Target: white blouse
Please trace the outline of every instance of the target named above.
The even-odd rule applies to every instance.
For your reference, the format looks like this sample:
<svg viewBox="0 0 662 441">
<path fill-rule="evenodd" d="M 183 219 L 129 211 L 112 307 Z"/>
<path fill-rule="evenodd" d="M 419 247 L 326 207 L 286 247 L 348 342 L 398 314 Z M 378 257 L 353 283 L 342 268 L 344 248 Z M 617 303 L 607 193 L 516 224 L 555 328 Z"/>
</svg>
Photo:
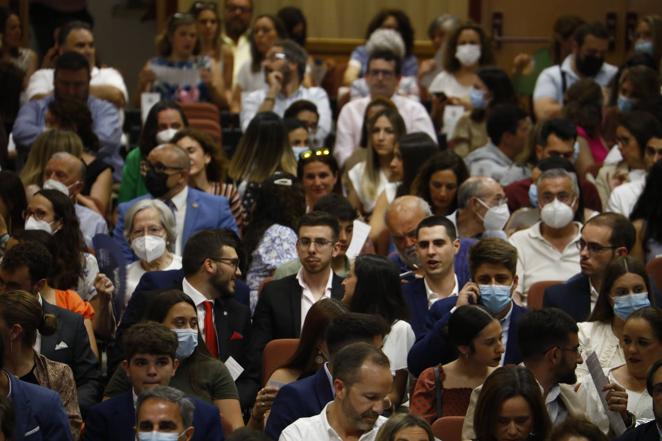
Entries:
<svg viewBox="0 0 662 441">
<path fill-rule="evenodd" d="M 390 332 L 385 336 L 382 350 L 389 360 L 392 373 L 402 369 L 407 369 L 407 357 L 408 353 L 415 341 L 415 336 L 410 324 L 403 320 L 396 320 L 392 325 Z"/>
<path fill-rule="evenodd" d="M 387 176 L 382 169 L 379 172 L 379 181 L 376 187 L 374 196 L 367 195 L 363 189 L 362 182 L 362 178 L 365 173 L 366 163 L 367 162 L 363 161 L 358 163 L 348 171 L 348 176 L 365 213 L 371 213 L 374 209 L 377 197 L 385 188 L 389 182 Z"/>
<path fill-rule="evenodd" d="M 625 363 L 624 355 L 618 339 L 611 328 L 611 323 L 596 322 L 584 322 L 578 323 L 579 330 L 578 335 L 580 348 L 585 355 L 589 351 L 595 352 L 603 369 L 612 369 Z M 584 363 L 577 365 L 576 372 L 578 379 L 588 374 L 588 369 Z"/>
</svg>

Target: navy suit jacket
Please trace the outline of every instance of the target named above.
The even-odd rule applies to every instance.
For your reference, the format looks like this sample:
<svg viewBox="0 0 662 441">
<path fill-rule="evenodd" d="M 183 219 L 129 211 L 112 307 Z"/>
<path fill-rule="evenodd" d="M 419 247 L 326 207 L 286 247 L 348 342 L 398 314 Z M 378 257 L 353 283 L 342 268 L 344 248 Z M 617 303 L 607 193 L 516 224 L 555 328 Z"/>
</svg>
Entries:
<svg viewBox="0 0 662 441">
<path fill-rule="evenodd" d="M 210 229 L 219 229 L 228 228 L 238 233 L 236 222 L 229 207 L 227 197 L 217 196 L 189 187 L 187 198 L 187 205 L 182 234 L 182 245 L 185 245 L 190 236 L 201 230 Z M 135 262 L 136 258 L 124 236 L 124 220 L 127 210 L 137 201 L 144 199 L 152 198 L 151 194 L 146 194 L 129 201 L 119 204 L 118 209 L 117 223 L 113 232 L 113 237 L 122 249 L 127 262 Z"/>
<path fill-rule="evenodd" d="M 558 308 L 566 312 L 578 322 L 586 321 L 590 314 L 590 289 L 589 278 L 580 272 L 561 284 L 552 286 L 545 289 L 543 299 L 543 307 L 553 307 Z"/>
<path fill-rule="evenodd" d="M 80 409 L 83 415 L 92 406 L 98 402 L 101 392 L 101 373 L 98 360 L 91 348 L 87 332 L 84 325 L 82 316 L 44 301 L 42 307 L 44 314 L 54 314 L 57 318 L 57 329 L 53 335 L 41 337 L 40 353 L 51 360 L 67 364 L 71 367 L 77 387 L 77 395 Z"/>
<path fill-rule="evenodd" d="M 282 431 L 290 424 L 301 418 L 318 415 L 327 404 L 334 399 L 333 390 L 323 366 L 313 375 L 286 385 L 280 388 L 272 406 L 264 432 L 273 440 L 278 440 Z"/>
<path fill-rule="evenodd" d="M 89 411 L 85 421 L 85 429 L 81 441 L 134 441 L 136 436 L 134 429 L 136 422 L 136 418 L 133 400 L 133 392 L 129 391 L 93 406 Z M 193 402 L 195 409 L 193 417 L 193 425 L 195 429 L 192 441 L 220 441 L 224 439 L 218 410 L 215 406 L 198 399 L 189 397 Z"/>
<path fill-rule="evenodd" d="M 419 376 L 422 371 L 437 364 L 449 362 L 456 358 L 453 346 L 446 340 L 444 330 L 451 315 L 451 310 L 457 302 L 457 295 L 435 302 L 430 309 L 427 322 L 429 327 L 424 336 L 418 339 L 408 354 L 408 369 L 415 376 Z M 520 364 L 522 360 L 518 345 L 518 321 L 527 310 L 513 303 L 504 358 L 504 364 Z"/>
<path fill-rule="evenodd" d="M 614 441 L 659 441 L 660 437 L 655 420 L 646 423 L 638 426 L 634 428 L 629 429 L 620 436 L 614 439 Z"/>
<path fill-rule="evenodd" d="M 15 418 L 14 441 L 40 441 L 61 440 L 65 441 L 73 439 L 70 429 L 69 421 L 60 398 L 57 393 L 46 388 L 19 380 L 14 375 L 7 373 L 10 382 L 11 390 L 10 398 L 13 404 Z"/>
</svg>

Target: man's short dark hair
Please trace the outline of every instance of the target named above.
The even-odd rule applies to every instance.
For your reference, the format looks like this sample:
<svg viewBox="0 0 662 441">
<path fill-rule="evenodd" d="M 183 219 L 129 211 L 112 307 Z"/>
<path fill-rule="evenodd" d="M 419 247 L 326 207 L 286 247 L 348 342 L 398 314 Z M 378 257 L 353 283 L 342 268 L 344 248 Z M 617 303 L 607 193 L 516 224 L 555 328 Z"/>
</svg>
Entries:
<svg viewBox="0 0 662 441">
<path fill-rule="evenodd" d="M 607 227 L 611 229 L 611 234 L 609 240 L 609 245 L 613 247 L 625 247 L 629 253 L 634 245 L 636 237 L 636 231 L 631 221 L 620 213 L 606 212 L 597 215 L 587 221 L 582 229 L 591 224 L 597 226 Z"/>
<path fill-rule="evenodd" d="M 586 23 L 578 26 L 573 35 L 573 37 L 577 45 L 580 47 L 582 46 L 585 40 L 588 35 L 592 35 L 597 38 L 607 40 L 609 36 L 607 29 L 602 22 L 597 22 L 590 23 Z"/>
<path fill-rule="evenodd" d="M 160 323 L 152 321 L 144 321 L 135 324 L 128 329 L 123 335 L 122 340 L 122 345 L 124 352 L 125 360 L 129 363 L 134 355 L 138 354 L 147 354 L 160 356 L 165 355 L 174 359 L 178 343 L 177 335 L 171 329 Z"/>
<path fill-rule="evenodd" d="M 555 425 L 549 439 L 551 441 L 566 441 L 573 436 L 576 439 L 585 439 L 591 441 L 608 441 L 609 439 L 596 425 L 582 418 L 582 419 L 568 416 L 562 423 Z"/>
<path fill-rule="evenodd" d="M 75 21 L 70 21 L 61 26 L 58 33 L 58 37 L 57 42 L 58 46 L 62 47 L 66 42 L 68 36 L 72 31 L 82 29 L 86 30 L 92 33 L 92 28 L 90 24 L 86 22 L 82 21 L 74 20 Z"/>
<path fill-rule="evenodd" d="M 275 42 L 273 46 L 282 48 L 286 58 L 291 62 L 297 64 L 297 72 L 300 83 L 303 82 L 308 56 L 304 48 L 291 39 L 283 39 Z"/>
<path fill-rule="evenodd" d="M 525 313 L 518 323 L 518 342 L 521 355 L 525 361 L 535 359 L 543 356 L 546 351 L 552 347 L 557 346 L 563 347 L 568 342 L 570 335 L 578 333 L 578 327 L 574 319 L 564 311 L 556 308 L 546 308 L 539 310 L 533 310 Z"/>
<path fill-rule="evenodd" d="M 444 216 L 437 215 L 433 215 L 427 217 L 420 221 L 416 229 L 417 238 L 421 228 L 428 228 L 438 226 L 443 226 L 445 230 L 451 241 L 455 241 L 457 238 L 457 231 L 454 224 L 450 220 Z"/>
<path fill-rule="evenodd" d="M 519 122 L 528 117 L 527 113 L 515 104 L 509 103 L 505 103 L 494 106 L 489 112 L 486 126 L 488 135 L 493 144 L 497 146 L 501 143 L 502 136 L 506 133 L 516 134 Z"/>
<path fill-rule="evenodd" d="M 338 237 L 340 229 L 338 219 L 334 216 L 326 212 L 318 211 L 313 211 L 303 215 L 300 219 L 297 228 L 297 235 L 299 234 L 301 227 L 328 226 L 332 230 L 334 239 Z"/>
<path fill-rule="evenodd" d="M 330 193 L 317 201 L 313 208 L 314 211 L 324 212 L 336 217 L 339 221 L 344 222 L 352 221 L 358 218 L 358 214 L 356 210 L 344 196 L 336 193 Z"/>
<path fill-rule="evenodd" d="M 40 280 L 48 278 L 52 267 L 52 255 L 45 246 L 37 242 L 29 241 L 24 241 L 7 250 L 1 263 L 0 266 L 4 271 L 14 272 L 25 266 L 29 269 L 31 284 L 35 284 Z"/>
<path fill-rule="evenodd" d="M 226 246 L 239 251 L 238 238 L 233 231 L 226 229 L 220 229 L 218 230 L 203 230 L 198 232 L 189 238 L 184 247 L 182 257 L 182 269 L 185 277 L 188 277 L 196 273 L 200 268 L 205 260 L 209 258 L 217 260 L 221 257 L 222 247 Z"/>
<path fill-rule="evenodd" d="M 563 141 L 570 141 L 574 142 L 576 140 L 577 136 L 576 126 L 570 120 L 562 118 L 556 118 L 545 121 L 542 125 L 538 133 L 537 144 L 546 148 L 549 136 L 553 134 Z"/>
<path fill-rule="evenodd" d="M 372 314 L 356 313 L 350 312 L 341 315 L 332 320 L 326 331 L 325 340 L 330 355 L 334 354 L 343 347 L 349 344 L 357 342 L 366 342 L 370 343 L 377 337 L 384 337 L 390 330 L 390 326 L 382 317 Z"/>
<path fill-rule="evenodd" d="M 402 59 L 398 55 L 391 51 L 387 50 L 376 50 L 370 54 L 368 60 L 366 69 L 369 73 L 371 62 L 374 60 L 379 59 L 384 60 L 388 62 L 394 62 L 395 75 L 400 77 L 402 70 Z"/>
<path fill-rule="evenodd" d="M 319 113 L 316 105 L 312 102 L 304 99 L 300 99 L 292 103 L 285 111 L 283 117 L 285 119 L 291 118 L 296 119 L 298 114 L 303 111 L 308 111 L 316 114 L 319 119 Z"/>
<path fill-rule="evenodd" d="M 88 60 L 84 56 L 77 52 L 70 51 L 64 53 L 57 58 L 55 62 L 54 76 L 57 77 L 57 73 L 62 70 L 73 71 L 86 70 L 89 77 L 90 73 L 90 66 Z"/>
<path fill-rule="evenodd" d="M 332 358 L 331 364 L 333 380 L 338 379 L 342 380 L 346 387 L 350 386 L 359 381 L 360 369 L 367 362 L 373 363 L 381 367 L 390 368 L 389 359 L 381 350 L 368 343 L 362 342 L 357 342 L 348 345 L 339 350 Z"/>
<path fill-rule="evenodd" d="M 516 274 L 517 258 L 517 249 L 507 241 L 499 238 L 485 238 L 472 245 L 469 251 L 469 265 L 471 276 L 474 277 L 479 266 L 485 263 L 499 265 L 503 265 L 513 276 Z"/>
</svg>

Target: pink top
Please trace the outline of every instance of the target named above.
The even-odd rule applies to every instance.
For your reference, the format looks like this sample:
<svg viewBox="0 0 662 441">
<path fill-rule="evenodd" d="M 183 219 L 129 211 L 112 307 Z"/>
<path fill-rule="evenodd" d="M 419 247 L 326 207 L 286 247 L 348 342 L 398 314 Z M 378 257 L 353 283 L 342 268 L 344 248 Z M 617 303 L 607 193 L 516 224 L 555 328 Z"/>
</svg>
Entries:
<svg viewBox="0 0 662 441">
<path fill-rule="evenodd" d="M 608 149 L 603 142 L 602 137 L 590 138 L 584 129 L 580 126 L 576 126 L 577 134 L 586 140 L 591 152 L 593 158 L 597 165 L 601 165 L 604 161 L 608 153 Z"/>
</svg>

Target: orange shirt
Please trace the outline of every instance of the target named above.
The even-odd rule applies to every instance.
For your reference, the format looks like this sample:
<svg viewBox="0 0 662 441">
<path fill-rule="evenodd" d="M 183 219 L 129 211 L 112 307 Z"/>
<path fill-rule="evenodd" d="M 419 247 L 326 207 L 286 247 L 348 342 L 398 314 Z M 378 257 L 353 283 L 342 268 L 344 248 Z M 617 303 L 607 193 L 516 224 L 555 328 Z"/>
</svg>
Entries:
<svg viewBox="0 0 662 441">
<path fill-rule="evenodd" d="M 90 303 L 83 300 L 75 290 L 55 290 L 56 305 L 60 307 L 81 315 L 86 319 L 92 319 L 95 313 L 93 308 Z"/>
</svg>

